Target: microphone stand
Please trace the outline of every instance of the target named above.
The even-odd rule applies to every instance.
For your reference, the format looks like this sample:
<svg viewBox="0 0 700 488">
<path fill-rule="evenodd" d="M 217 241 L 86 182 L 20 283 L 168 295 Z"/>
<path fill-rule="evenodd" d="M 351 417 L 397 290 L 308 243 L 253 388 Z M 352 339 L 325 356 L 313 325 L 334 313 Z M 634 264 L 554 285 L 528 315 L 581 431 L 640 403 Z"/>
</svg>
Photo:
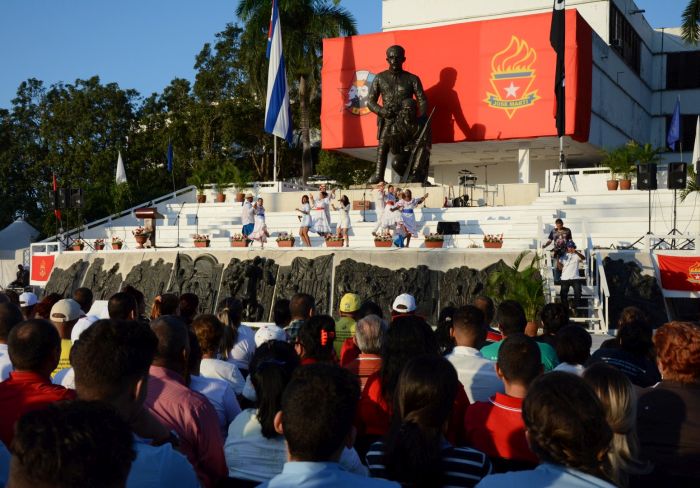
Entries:
<svg viewBox="0 0 700 488">
<path fill-rule="evenodd" d="M 363 190 L 363 196 L 362 215 L 362 221 L 363 223 L 366 222 L 366 190 Z"/>
</svg>

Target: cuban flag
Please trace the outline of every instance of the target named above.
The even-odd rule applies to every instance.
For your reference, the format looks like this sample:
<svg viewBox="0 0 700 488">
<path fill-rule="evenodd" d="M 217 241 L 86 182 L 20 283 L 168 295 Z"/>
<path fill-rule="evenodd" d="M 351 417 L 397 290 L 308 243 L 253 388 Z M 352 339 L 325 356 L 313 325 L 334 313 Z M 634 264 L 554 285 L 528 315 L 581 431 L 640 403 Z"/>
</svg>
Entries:
<svg viewBox="0 0 700 488">
<path fill-rule="evenodd" d="M 269 61 L 267 95 L 265 117 L 265 131 L 286 140 L 290 144 L 292 139 L 291 111 L 285 65 L 282 50 L 282 43 L 281 28 L 277 0 L 272 1 L 272 10 L 267 47 L 267 57 Z"/>
</svg>

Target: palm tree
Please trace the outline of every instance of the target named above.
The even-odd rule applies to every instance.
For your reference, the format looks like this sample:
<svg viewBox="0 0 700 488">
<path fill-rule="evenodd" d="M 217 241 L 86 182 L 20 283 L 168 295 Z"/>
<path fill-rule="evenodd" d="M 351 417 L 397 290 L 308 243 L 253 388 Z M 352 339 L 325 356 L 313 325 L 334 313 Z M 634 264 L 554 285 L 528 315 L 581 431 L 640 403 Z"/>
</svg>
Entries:
<svg viewBox="0 0 700 488">
<path fill-rule="evenodd" d="M 356 23 L 352 15 L 344 8 L 338 6 L 338 0 L 333 0 L 332 6 L 328 0 L 279 0 L 278 7 L 282 29 L 283 49 L 289 77 L 292 85 L 290 89 L 292 97 L 296 93 L 299 105 L 302 148 L 302 177 L 305 182 L 312 170 L 310 134 L 310 101 L 317 96 L 317 91 L 320 84 L 320 72 L 322 56 L 322 42 L 323 38 L 353 35 L 357 34 Z M 268 63 L 265 59 L 267 30 L 269 26 L 271 7 L 271 0 L 241 0 L 235 13 L 245 24 L 242 39 L 243 51 L 251 82 L 261 98 L 265 99 L 267 68 Z"/>
<path fill-rule="evenodd" d="M 689 0 L 687 5 L 682 15 L 682 38 L 690 43 L 695 44 L 700 40 L 700 0 Z"/>
</svg>

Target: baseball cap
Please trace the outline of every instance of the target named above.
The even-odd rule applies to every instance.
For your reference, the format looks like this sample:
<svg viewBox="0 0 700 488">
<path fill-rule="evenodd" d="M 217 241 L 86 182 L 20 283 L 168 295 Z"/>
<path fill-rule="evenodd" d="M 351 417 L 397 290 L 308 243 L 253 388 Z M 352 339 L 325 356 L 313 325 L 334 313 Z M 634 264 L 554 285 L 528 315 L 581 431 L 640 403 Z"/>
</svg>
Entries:
<svg viewBox="0 0 700 488">
<path fill-rule="evenodd" d="M 55 303 L 51 310 L 50 317 L 50 321 L 62 323 L 76 320 L 82 316 L 83 314 L 79 304 L 74 299 L 62 299 Z"/>
<path fill-rule="evenodd" d="M 361 300 L 358 294 L 352 293 L 347 293 L 343 295 L 340 301 L 339 307 L 339 311 L 349 313 L 359 310 L 361 304 Z"/>
<path fill-rule="evenodd" d="M 573 240 L 569 240 L 566 245 L 567 248 L 571 248 L 576 249 L 577 246 L 576 245 Z"/>
<path fill-rule="evenodd" d="M 407 313 L 412 312 L 416 310 L 416 305 L 415 298 L 409 294 L 405 293 L 396 297 L 394 301 L 392 306 L 392 310 L 399 313 Z"/>
<path fill-rule="evenodd" d="M 260 347 L 263 343 L 274 340 L 282 341 L 286 341 L 288 340 L 286 332 L 281 328 L 276 325 L 273 324 L 269 325 L 264 325 L 259 328 L 255 334 L 254 338 L 256 345 L 256 347 Z"/>
<path fill-rule="evenodd" d="M 30 292 L 23 292 L 19 297 L 20 307 L 29 307 L 34 305 L 38 302 L 38 298 L 34 293 Z"/>
</svg>

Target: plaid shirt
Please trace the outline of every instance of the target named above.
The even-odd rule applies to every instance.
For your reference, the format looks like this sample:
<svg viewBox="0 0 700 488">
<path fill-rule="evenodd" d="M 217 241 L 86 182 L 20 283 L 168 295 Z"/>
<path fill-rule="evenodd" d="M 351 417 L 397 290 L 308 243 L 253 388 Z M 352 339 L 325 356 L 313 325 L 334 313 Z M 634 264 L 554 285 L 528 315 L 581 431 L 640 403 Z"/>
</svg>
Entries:
<svg viewBox="0 0 700 488">
<path fill-rule="evenodd" d="M 290 341 L 290 343 L 295 343 L 299 329 L 305 321 L 298 319 L 291 322 L 284 330 L 286 331 Z"/>
</svg>

